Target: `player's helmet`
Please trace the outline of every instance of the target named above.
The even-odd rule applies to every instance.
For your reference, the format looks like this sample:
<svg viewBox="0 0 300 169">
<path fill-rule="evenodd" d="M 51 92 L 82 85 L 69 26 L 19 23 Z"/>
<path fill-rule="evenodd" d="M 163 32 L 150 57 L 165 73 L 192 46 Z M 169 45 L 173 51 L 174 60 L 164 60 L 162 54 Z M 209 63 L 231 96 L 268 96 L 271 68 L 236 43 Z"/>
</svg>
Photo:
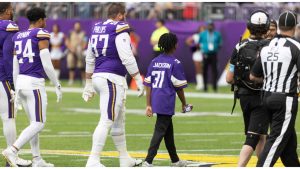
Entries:
<svg viewBox="0 0 300 169">
<path fill-rule="evenodd" d="M 249 18 L 247 23 L 247 27 L 251 34 L 254 35 L 261 35 L 266 34 L 269 28 L 270 24 L 270 20 L 269 16 L 265 11 L 261 10 L 257 10 L 253 12 L 252 12 Z"/>
</svg>

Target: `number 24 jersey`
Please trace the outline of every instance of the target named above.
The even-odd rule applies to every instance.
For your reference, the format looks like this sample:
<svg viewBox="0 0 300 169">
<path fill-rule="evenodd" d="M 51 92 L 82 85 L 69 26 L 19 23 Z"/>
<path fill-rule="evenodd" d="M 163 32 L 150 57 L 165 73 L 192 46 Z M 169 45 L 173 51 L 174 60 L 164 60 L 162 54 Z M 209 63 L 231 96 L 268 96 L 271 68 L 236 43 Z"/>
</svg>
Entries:
<svg viewBox="0 0 300 169">
<path fill-rule="evenodd" d="M 34 29 L 30 29 L 16 33 L 13 38 L 15 53 L 17 57 L 19 64 L 19 74 L 39 78 L 45 78 L 45 74 L 42 63 L 41 64 L 40 52 L 38 43 L 42 40 L 49 40 L 50 36 L 49 32 L 44 29 L 40 28 L 32 28 Z"/>
</svg>

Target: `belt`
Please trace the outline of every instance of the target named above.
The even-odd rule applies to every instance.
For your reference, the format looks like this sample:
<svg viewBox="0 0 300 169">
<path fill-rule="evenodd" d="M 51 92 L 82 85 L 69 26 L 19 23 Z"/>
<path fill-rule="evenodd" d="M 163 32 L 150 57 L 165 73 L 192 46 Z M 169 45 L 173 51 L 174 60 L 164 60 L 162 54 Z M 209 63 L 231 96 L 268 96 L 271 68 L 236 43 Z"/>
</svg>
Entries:
<svg viewBox="0 0 300 169">
<path fill-rule="evenodd" d="M 282 95 L 292 97 L 298 97 L 298 94 L 296 93 L 288 93 L 274 92 L 264 91 L 263 94 L 264 96 L 269 95 L 267 96 L 274 95 Z"/>
</svg>

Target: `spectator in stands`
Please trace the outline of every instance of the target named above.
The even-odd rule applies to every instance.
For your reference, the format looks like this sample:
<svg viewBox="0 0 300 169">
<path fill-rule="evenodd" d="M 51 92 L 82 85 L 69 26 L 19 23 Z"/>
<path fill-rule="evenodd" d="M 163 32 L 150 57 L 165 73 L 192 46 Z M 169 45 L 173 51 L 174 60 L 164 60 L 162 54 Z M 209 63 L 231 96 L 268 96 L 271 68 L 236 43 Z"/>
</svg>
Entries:
<svg viewBox="0 0 300 169">
<path fill-rule="evenodd" d="M 203 75 L 202 64 L 203 58 L 199 45 L 199 37 L 200 33 L 204 31 L 205 30 L 205 26 L 200 26 L 197 31 L 196 33 L 189 37 L 188 38 L 186 41 L 186 44 L 190 47 L 193 54 L 192 57 L 194 62 L 196 77 L 196 90 L 203 90 Z"/>
<path fill-rule="evenodd" d="M 60 32 L 59 26 L 56 24 L 55 23 L 52 27 L 52 31 L 50 35 L 51 35 L 50 39 L 51 51 L 51 57 L 54 68 L 56 72 L 57 77 L 59 78 L 60 74 L 60 60 L 62 59 L 63 55 L 62 47 L 64 44 L 65 39 L 64 38 L 64 33 Z"/>
<path fill-rule="evenodd" d="M 277 24 L 275 20 L 273 19 L 271 19 L 270 22 L 269 30 L 268 30 L 266 38 L 270 40 L 274 38 L 277 34 Z"/>
<path fill-rule="evenodd" d="M 222 38 L 220 33 L 219 32 L 215 30 L 214 23 L 210 20 L 207 24 L 207 28 L 204 32 L 200 33 L 199 44 L 200 44 L 200 48 L 203 54 L 203 67 L 204 87 L 204 91 L 207 92 L 208 88 L 207 83 L 208 85 L 208 69 L 209 65 L 211 65 L 212 73 L 212 78 L 213 88 L 216 93 L 217 91 L 217 78 L 218 74 L 217 67 L 217 55 L 219 50 L 220 50 L 222 42 Z"/>
<path fill-rule="evenodd" d="M 186 2 L 182 5 L 184 5 L 183 10 L 183 19 L 188 20 L 192 20 L 196 18 L 198 14 L 198 10 L 197 3 L 200 3 L 198 2 Z"/>
<path fill-rule="evenodd" d="M 74 25 L 74 30 L 71 31 L 67 39 L 66 40 L 66 45 L 68 49 L 67 61 L 67 65 L 69 70 L 69 80 L 68 84 L 71 85 L 73 85 L 75 77 L 75 70 L 76 68 L 80 70 L 81 76 L 81 80 L 85 79 L 85 71 L 84 64 L 85 66 L 84 59 L 84 51 L 87 45 L 87 38 L 84 31 L 81 30 L 81 26 L 79 22 L 76 22 Z"/>
<path fill-rule="evenodd" d="M 300 42 L 300 25 L 299 23 L 296 27 L 295 34 L 295 36 L 294 36 L 297 41 Z"/>
<path fill-rule="evenodd" d="M 157 21 L 155 25 L 156 27 L 156 31 L 155 29 L 151 36 L 150 42 L 153 47 L 154 55 L 154 57 L 159 56 L 157 55 L 161 54 L 160 48 L 158 46 L 158 41 L 161 35 L 165 34 L 163 33 L 168 33 L 169 31 L 165 26 L 165 21 L 161 19 Z"/>
</svg>

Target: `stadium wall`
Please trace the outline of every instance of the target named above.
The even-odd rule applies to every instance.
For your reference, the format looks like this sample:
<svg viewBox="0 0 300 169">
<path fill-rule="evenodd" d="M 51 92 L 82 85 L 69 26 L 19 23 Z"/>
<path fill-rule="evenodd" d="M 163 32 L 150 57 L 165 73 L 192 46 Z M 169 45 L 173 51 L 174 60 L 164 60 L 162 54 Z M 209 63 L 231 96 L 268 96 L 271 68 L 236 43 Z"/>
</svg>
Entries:
<svg viewBox="0 0 300 169">
<path fill-rule="evenodd" d="M 189 48 L 185 43 L 186 38 L 190 36 L 195 33 L 199 26 L 205 24 L 205 22 L 187 21 L 166 21 L 166 27 L 172 32 L 177 34 L 179 41 L 178 48 L 175 55 L 182 63 L 184 67 L 187 78 L 189 82 L 195 82 L 194 71 L 194 67 L 192 59 L 192 54 Z M 216 21 L 215 26 L 216 30 L 220 31 L 222 35 L 223 39 L 223 44 L 218 55 L 218 71 L 220 77 L 231 55 L 233 49 L 238 41 L 243 34 L 246 28 L 246 23 L 239 21 Z M 131 26 L 134 30 L 141 38 L 138 50 L 139 50 L 139 56 L 138 63 L 142 74 L 145 74 L 147 70 L 147 67 L 152 59 L 152 47 L 150 43 L 150 37 L 152 33 L 155 28 L 155 20 L 128 20 Z M 56 23 L 60 26 L 61 31 L 67 35 L 72 28 L 75 22 L 80 22 L 83 30 L 85 31 L 88 36 L 90 35 L 92 24 L 99 20 L 91 19 L 57 19 L 59 20 L 48 19 L 46 29 L 51 31 L 52 25 Z M 20 18 L 17 22 L 20 28 L 20 30 L 24 30 L 28 28 L 29 23 L 26 18 Z M 64 57 L 61 67 L 62 71 L 61 76 L 62 78 L 66 78 L 68 74 L 66 66 L 66 60 Z"/>
</svg>

